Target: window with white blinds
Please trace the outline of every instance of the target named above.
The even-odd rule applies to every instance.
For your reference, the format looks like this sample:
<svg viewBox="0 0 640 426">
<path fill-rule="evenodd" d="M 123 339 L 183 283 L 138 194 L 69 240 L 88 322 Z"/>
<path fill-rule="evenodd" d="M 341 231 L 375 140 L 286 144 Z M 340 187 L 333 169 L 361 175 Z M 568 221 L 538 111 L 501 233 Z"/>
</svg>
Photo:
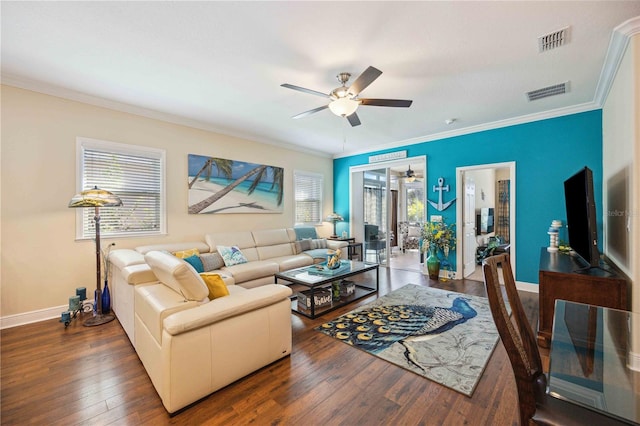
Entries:
<svg viewBox="0 0 640 426">
<path fill-rule="evenodd" d="M 312 224 L 316 225 L 322 223 L 322 211 L 323 175 L 310 172 L 298 171 L 294 171 L 295 205 L 295 222 L 297 225 L 302 224 Z"/>
<path fill-rule="evenodd" d="M 100 229 L 102 237 L 138 235 L 158 235 L 166 232 L 165 205 L 165 151 L 157 149 L 83 138 L 77 138 L 79 191 L 95 187 L 109 191 L 119 196 L 124 204 L 120 207 L 108 207 L 100 208 Z M 90 208 L 78 209 L 76 237 L 80 239 L 94 238 L 95 234 L 94 210 Z"/>
</svg>

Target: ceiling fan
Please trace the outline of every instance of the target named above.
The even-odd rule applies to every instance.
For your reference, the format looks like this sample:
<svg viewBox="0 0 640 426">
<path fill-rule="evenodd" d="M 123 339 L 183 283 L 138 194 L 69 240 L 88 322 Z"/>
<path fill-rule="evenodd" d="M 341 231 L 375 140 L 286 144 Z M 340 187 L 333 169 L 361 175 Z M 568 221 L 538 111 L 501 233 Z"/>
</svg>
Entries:
<svg viewBox="0 0 640 426">
<path fill-rule="evenodd" d="M 411 183 L 417 180 L 417 176 L 414 170 L 412 170 L 410 164 L 408 168 L 408 169 L 405 173 L 405 182 L 407 183 Z"/>
<path fill-rule="evenodd" d="M 356 112 L 359 105 L 394 107 L 408 107 L 412 104 L 411 100 L 357 98 L 360 93 L 383 73 L 374 67 L 370 66 L 347 88 L 346 84 L 349 80 L 352 74 L 346 72 L 342 72 L 336 76 L 338 80 L 342 85 L 327 94 L 317 91 L 285 83 L 281 85 L 283 87 L 319 96 L 330 99 L 329 104 L 295 115 L 292 118 L 296 119 L 301 118 L 328 108 L 336 115 L 347 118 L 351 126 L 357 126 L 361 124 L 360 120 Z"/>
</svg>

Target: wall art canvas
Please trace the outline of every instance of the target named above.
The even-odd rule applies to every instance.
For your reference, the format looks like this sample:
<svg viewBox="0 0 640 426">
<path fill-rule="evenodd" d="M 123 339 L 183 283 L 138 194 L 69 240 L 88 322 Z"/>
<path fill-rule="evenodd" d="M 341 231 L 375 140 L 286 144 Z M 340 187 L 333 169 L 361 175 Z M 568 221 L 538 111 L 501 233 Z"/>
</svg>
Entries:
<svg viewBox="0 0 640 426">
<path fill-rule="evenodd" d="M 283 190 L 284 168 L 226 159 L 188 154 L 188 210 L 190 214 L 254 213 L 283 213 Z"/>
</svg>

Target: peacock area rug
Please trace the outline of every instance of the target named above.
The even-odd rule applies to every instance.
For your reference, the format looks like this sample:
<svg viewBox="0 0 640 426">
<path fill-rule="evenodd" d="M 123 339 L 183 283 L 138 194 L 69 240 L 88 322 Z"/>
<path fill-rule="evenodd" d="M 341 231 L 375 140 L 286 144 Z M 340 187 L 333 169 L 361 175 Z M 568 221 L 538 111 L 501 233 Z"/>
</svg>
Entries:
<svg viewBox="0 0 640 426">
<path fill-rule="evenodd" d="M 366 305 L 358 308 L 331 321 L 318 326 L 316 330 L 452 389 L 470 397 L 475 389 L 499 338 L 486 298 L 415 285 L 408 284 Z"/>
</svg>

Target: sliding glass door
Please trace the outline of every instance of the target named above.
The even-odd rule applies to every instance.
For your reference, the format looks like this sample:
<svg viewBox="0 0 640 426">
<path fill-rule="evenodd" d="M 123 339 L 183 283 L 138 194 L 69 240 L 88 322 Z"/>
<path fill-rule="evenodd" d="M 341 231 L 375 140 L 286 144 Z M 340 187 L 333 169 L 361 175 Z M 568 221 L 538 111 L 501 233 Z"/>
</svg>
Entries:
<svg viewBox="0 0 640 426">
<path fill-rule="evenodd" d="M 363 191 L 364 237 L 364 255 L 367 261 L 379 263 L 386 266 L 389 257 L 388 253 L 390 232 L 388 221 L 388 168 L 380 168 L 382 169 L 369 170 L 364 172 Z"/>
</svg>

